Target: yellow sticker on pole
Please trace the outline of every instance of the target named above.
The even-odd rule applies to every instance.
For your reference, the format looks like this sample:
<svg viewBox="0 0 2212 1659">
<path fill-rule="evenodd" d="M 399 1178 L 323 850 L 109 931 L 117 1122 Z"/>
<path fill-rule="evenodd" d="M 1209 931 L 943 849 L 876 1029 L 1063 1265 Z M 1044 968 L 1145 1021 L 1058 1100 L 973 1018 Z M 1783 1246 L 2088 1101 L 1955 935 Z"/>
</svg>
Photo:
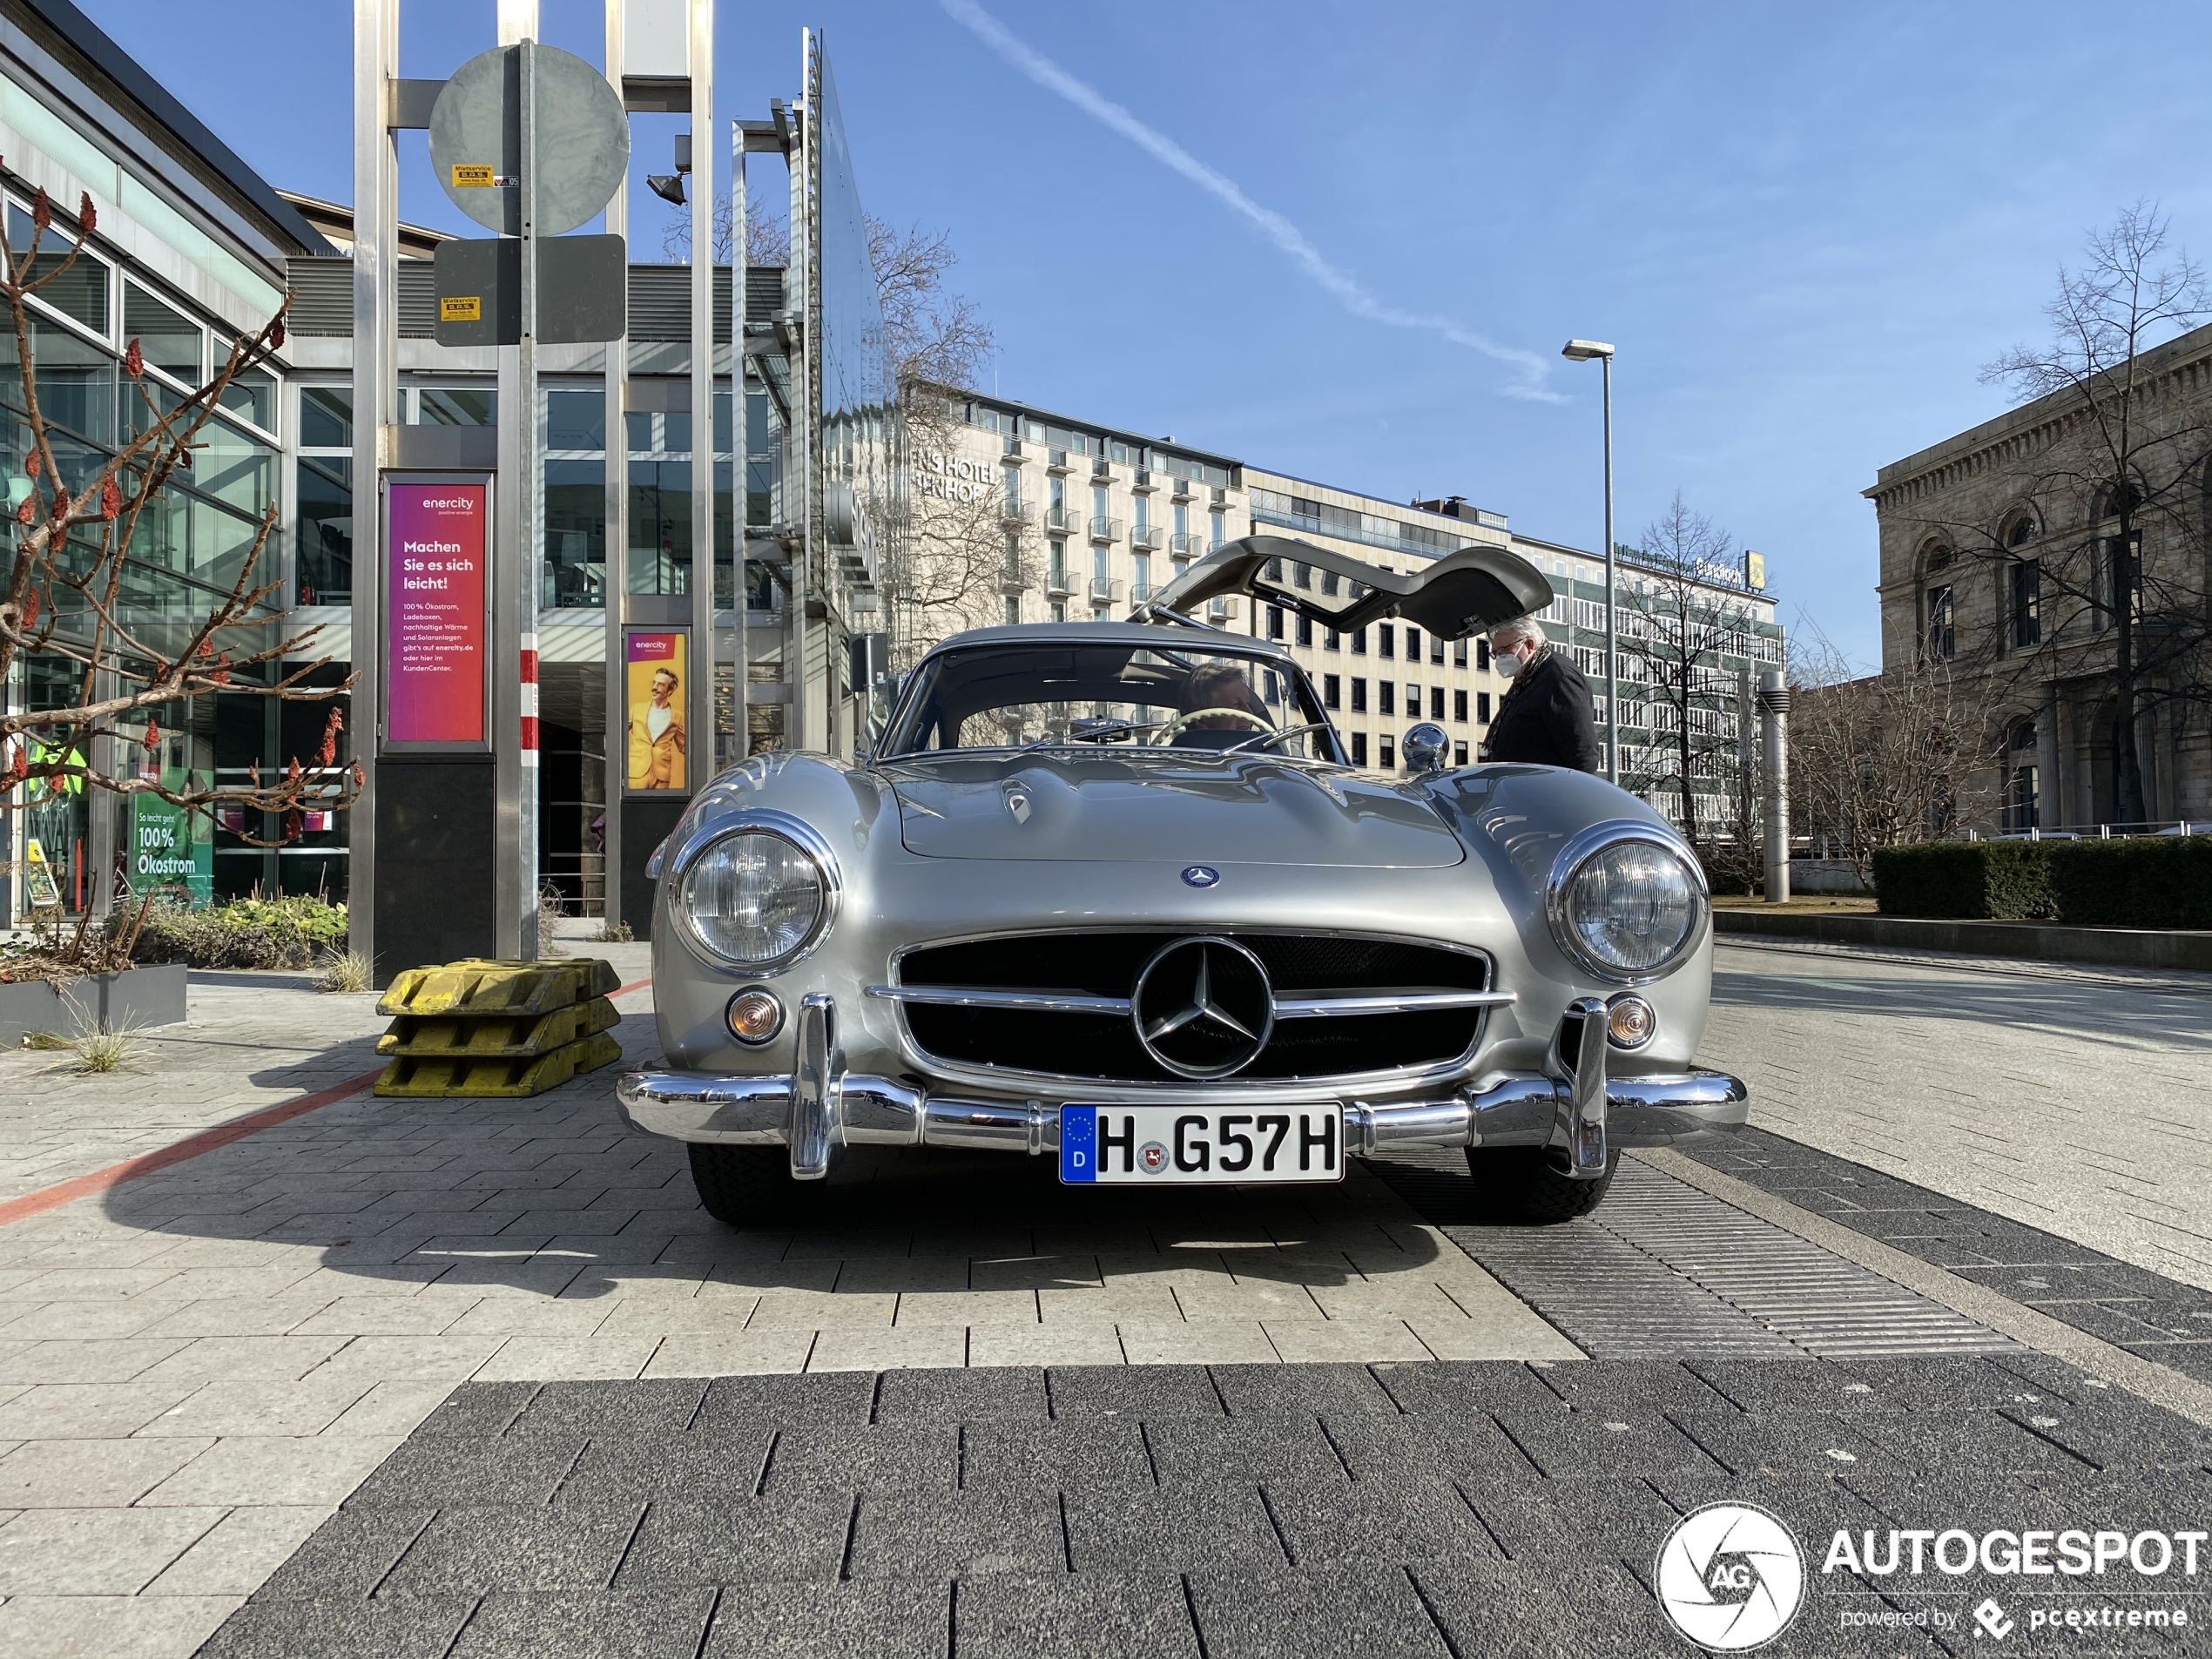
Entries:
<svg viewBox="0 0 2212 1659">
<path fill-rule="evenodd" d="M 446 322 L 476 322 L 482 320 L 482 300 L 480 295 L 442 297 L 440 302 L 440 320 Z"/>
<path fill-rule="evenodd" d="M 493 187 L 497 182 L 495 168 L 487 165 L 471 165 L 455 164 L 451 168 L 452 186 L 455 188 L 481 187 Z"/>
</svg>

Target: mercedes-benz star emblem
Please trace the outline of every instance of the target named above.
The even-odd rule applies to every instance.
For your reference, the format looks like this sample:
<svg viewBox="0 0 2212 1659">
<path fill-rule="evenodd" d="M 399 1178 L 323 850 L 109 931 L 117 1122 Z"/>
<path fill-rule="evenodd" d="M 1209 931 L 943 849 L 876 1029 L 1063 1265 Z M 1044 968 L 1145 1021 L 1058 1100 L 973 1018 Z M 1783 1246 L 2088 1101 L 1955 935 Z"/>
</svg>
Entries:
<svg viewBox="0 0 2212 1659">
<path fill-rule="evenodd" d="M 1202 936 L 1174 941 L 1154 954 L 1139 971 L 1132 997 L 1132 1017 L 1137 1040 L 1150 1055 L 1169 1071 L 1187 1078 L 1226 1077 L 1246 1066 L 1265 1048 L 1273 1023 L 1273 993 L 1265 970 L 1252 952 L 1226 937 Z"/>
<path fill-rule="evenodd" d="M 1213 867 L 1202 865 L 1196 865 L 1182 869 L 1181 879 L 1185 884 L 1198 888 L 1208 888 L 1218 884 L 1221 879 L 1219 872 Z"/>
</svg>

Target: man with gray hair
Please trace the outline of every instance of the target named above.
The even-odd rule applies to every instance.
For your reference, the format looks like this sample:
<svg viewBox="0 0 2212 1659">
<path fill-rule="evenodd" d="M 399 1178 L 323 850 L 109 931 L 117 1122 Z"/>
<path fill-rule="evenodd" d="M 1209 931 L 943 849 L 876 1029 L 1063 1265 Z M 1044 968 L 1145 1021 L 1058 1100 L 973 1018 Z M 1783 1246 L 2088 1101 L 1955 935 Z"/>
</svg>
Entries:
<svg viewBox="0 0 2212 1659">
<path fill-rule="evenodd" d="M 1494 630 L 1488 637 L 1493 665 L 1513 683 L 1501 699 L 1480 757 L 1485 761 L 1541 764 L 1595 772 L 1602 771 L 1602 757 L 1595 731 L 1592 693 L 1588 680 L 1568 656 L 1550 645 L 1538 620 L 1526 616 Z"/>
</svg>

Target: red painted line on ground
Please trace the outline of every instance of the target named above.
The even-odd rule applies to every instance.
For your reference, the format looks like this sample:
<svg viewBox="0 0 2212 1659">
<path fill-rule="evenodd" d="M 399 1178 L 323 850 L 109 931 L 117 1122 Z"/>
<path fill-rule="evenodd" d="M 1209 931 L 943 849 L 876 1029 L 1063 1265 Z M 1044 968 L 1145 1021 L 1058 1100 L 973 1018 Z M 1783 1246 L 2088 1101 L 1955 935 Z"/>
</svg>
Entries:
<svg viewBox="0 0 2212 1659">
<path fill-rule="evenodd" d="M 262 1130 L 286 1123 L 354 1096 L 373 1085 L 384 1069 L 380 1067 L 325 1089 L 295 1098 L 201 1131 L 167 1146 L 0 1204 L 0 1226 L 7 1225 L 168 1168 L 230 1144 Z M 651 986 L 651 976 L 617 988 L 610 996 L 618 997 Z"/>
</svg>

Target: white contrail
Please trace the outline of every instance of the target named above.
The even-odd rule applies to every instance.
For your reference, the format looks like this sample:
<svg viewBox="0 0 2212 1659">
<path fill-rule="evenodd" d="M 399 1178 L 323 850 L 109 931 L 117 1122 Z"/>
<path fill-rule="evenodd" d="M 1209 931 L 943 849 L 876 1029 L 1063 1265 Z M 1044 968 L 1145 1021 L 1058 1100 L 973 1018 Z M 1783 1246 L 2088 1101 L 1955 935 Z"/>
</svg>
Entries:
<svg viewBox="0 0 2212 1659">
<path fill-rule="evenodd" d="M 1446 317 L 1413 314 L 1383 301 L 1355 277 L 1330 261 L 1286 217 L 1252 200 L 1234 181 L 1196 158 L 1181 146 L 1017 38 L 972 0 L 939 0 L 944 10 L 1032 80 L 1070 102 L 1245 217 L 1354 315 L 1389 327 L 1427 330 L 1521 370 L 1521 379 L 1502 388 L 1507 395 L 1542 401 L 1567 401 L 1541 384 L 1552 365 L 1538 354 L 1499 344 Z"/>
</svg>

